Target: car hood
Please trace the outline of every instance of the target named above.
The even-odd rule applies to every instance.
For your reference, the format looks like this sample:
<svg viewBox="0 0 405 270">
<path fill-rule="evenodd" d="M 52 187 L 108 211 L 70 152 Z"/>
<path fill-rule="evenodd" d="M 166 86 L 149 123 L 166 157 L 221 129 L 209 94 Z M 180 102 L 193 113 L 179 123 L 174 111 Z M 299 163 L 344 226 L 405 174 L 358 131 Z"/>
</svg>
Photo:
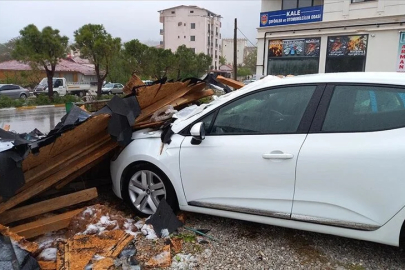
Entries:
<svg viewBox="0 0 405 270">
<path fill-rule="evenodd" d="M 132 135 L 132 139 L 135 140 L 153 138 L 160 138 L 162 133 L 162 131 L 160 130 L 147 129 L 143 129 L 141 130 L 135 131 Z"/>
</svg>

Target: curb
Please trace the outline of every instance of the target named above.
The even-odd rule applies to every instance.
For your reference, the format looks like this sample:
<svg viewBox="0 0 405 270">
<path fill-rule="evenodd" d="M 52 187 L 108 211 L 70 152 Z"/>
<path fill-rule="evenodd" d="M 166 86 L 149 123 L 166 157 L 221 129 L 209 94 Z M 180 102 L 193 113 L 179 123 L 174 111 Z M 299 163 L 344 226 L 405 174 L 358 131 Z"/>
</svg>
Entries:
<svg viewBox="0 0 405 270">
<path fill-rule="evenodd" d="M 49 105 L 33 106 L 29 106 L 15 107 L 5 108 L 1 108 L 0 111 L 18 110 L 29 110 L 33 109 L 48 108 L 61 107 L 65 107 L 65 104 L 57 104 L 55 105 Z"/>
</svg>

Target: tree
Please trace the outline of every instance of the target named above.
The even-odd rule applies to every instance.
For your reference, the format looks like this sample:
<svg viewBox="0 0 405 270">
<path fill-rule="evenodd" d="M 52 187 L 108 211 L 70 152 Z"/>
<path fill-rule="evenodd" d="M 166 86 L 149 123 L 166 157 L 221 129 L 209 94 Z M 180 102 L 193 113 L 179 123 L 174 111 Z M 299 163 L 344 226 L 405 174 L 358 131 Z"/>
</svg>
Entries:
<svg viewBox="0 0 405 270">
<path fill-rule="evenodd" d="M 196 76 L 199 77 L 204 74 L 208 73 L 209 67 L 210 66 L 212 62 L 212 58 L 209 56 L 203 53 L 201 53 L 196 56 Z"/>
<path fill-rule="evenodd" d="M 124 54 L 126 55 L 128 63 L 130 67 L 132 72 L 136 72 L 135 73 L 140 75 L 144 75 L 144 73 L 147 73 L 147 69 L 146 65 L 148 64 L 148 52 L 147 52 L 149 48 L 147 45 L 143 44 L 137 40 L 132 40 L 130 41 L 125 43 L 124 46 Z"/>
<path fill-rule="evenodd" d="M 250 69 L 252 73 L 254 73 L 256 72 L 257 54 L 257 49 L 254 49 L 254 50 L 247 54 L 244 59 L 244 67 L 246 67 Z"/>
<path fill-rule="evenodd" d="M 105 29 L 103 25 L 88 24 L 83 26 L 74 32 L 75 42 L 77 43 L 72 47 L 79 49 L 82 56 L 90 60 L 94 65 L 98 82 L 97 85 L 97 95 L 101 97 L 101 90 L 103 83 L 109 72 L 113 59 L 119 54 L 121 47 L 121 38 L 113 38 Z"/>
<path fill-rule="evenodd" d="M 220 56 L 219 59 L 220 66 L 221 65 L 225 65 L 227 60 L 226 59 L 224 56 Z"/>
<path fill-rule="evenodd" d="M 68 37 L 60 35 L 58 30 L 48 26 L 39 31 L 35 25 L 31 24 L 20 31 L 20 38 L 15 41 L 15 48 L 12 54 L 14 58 L 31 64 L 31 66 L 44 68 L 46 72 L 48 85 L 48 94 L 51 100 L 53 98 L 53 78 L 56 66 L 61 58 L 65 57 L 65 53 L 68 42 Z"/>
<path fill-rule="evenodd" d="M 0 62 L 8 61 L 13 59 L 12 54 L 13 50 L 14 52 L 16 42 L 18 39 L 19 38 L 14 38 L 3 44 L 0 44 Z"/>
</svg>

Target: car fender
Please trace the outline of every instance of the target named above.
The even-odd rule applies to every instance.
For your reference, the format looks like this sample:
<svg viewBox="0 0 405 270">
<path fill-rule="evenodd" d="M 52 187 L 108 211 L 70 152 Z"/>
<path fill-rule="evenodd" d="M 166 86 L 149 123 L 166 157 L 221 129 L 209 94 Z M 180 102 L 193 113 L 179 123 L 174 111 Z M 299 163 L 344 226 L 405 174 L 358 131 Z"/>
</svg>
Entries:
<svg viewBox="0 0 405 270">
<path fill-rule="evenodd" d="M 147 162 L 152 164 L 159 168 L 170 180 L 175 190 L 179 204 L 186 204 L 186 201 L 181 181 L 181 177 L 180 173 L 179 164 L 180 147 L 184 137 L 175 133 L 171 138 L 171 143 L 162 145 L 159 131 L 149 137 L 142 138 L 139 132 L 133 134 L 134 140 L 122 151 L 117 159 L 111 162 L 111 173 L 113 184 L 113 191 L 118 197 L 122 198 L 122 183 L 124 170 L 133 164 L 139 162 Z"/>
</svg>

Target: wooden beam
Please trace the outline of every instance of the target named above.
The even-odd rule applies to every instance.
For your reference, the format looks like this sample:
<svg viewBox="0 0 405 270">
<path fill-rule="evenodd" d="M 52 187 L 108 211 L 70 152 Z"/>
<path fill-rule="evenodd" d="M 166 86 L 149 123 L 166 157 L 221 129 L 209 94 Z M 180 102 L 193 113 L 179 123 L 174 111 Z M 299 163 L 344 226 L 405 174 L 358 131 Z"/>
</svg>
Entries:
<svg viewBox="0 0 405 270">
<path fill-rule="evenodd" d="M 66 195 L 44 201 L 29 205 L 10 210 L 0 214 L 0 221 L 2 224 L 6 224 L 46 213 L 55 210 L 92 200 L 98 196 L 97 190 L 95 187 L 90 189 L 84 190 Z"/>
<path fill-rule="evenodd" d="M 73 217 L 82 212 L 85 208 L 82 208 L 51 217 L 42 219 L 11 228 L 10 229 L 11 231 L 27 238 L 32 238 L 50 232 L 56 231 L 68 227 L 70 222 Z"/>
<path fill-rule="evenodd" d="M 112 150 L 117 147 L 116 143 L 111 141 L 99 149 L 91 153 L 86 156 L 79 159 L 70 166 L 64 170 L 62 170 L 38 183 L 29 189 L 24 190 L 7 201 L 3 203 L 0 203 L 0 213 L 4 212 L 9 209 L 27 200 L 40 193 L 59 182 L 68 177 L 75 172 L 108 153 Z"/>
<path fill-rule="evenodd" d="M 216 79 L 222 83 L 229 86 L 233 87 L 235 89 L 239 89 L 245 86 L 243 83 L 229 78 L 226 78 L 222 76 L 218 76 Z"/>
</svg>

